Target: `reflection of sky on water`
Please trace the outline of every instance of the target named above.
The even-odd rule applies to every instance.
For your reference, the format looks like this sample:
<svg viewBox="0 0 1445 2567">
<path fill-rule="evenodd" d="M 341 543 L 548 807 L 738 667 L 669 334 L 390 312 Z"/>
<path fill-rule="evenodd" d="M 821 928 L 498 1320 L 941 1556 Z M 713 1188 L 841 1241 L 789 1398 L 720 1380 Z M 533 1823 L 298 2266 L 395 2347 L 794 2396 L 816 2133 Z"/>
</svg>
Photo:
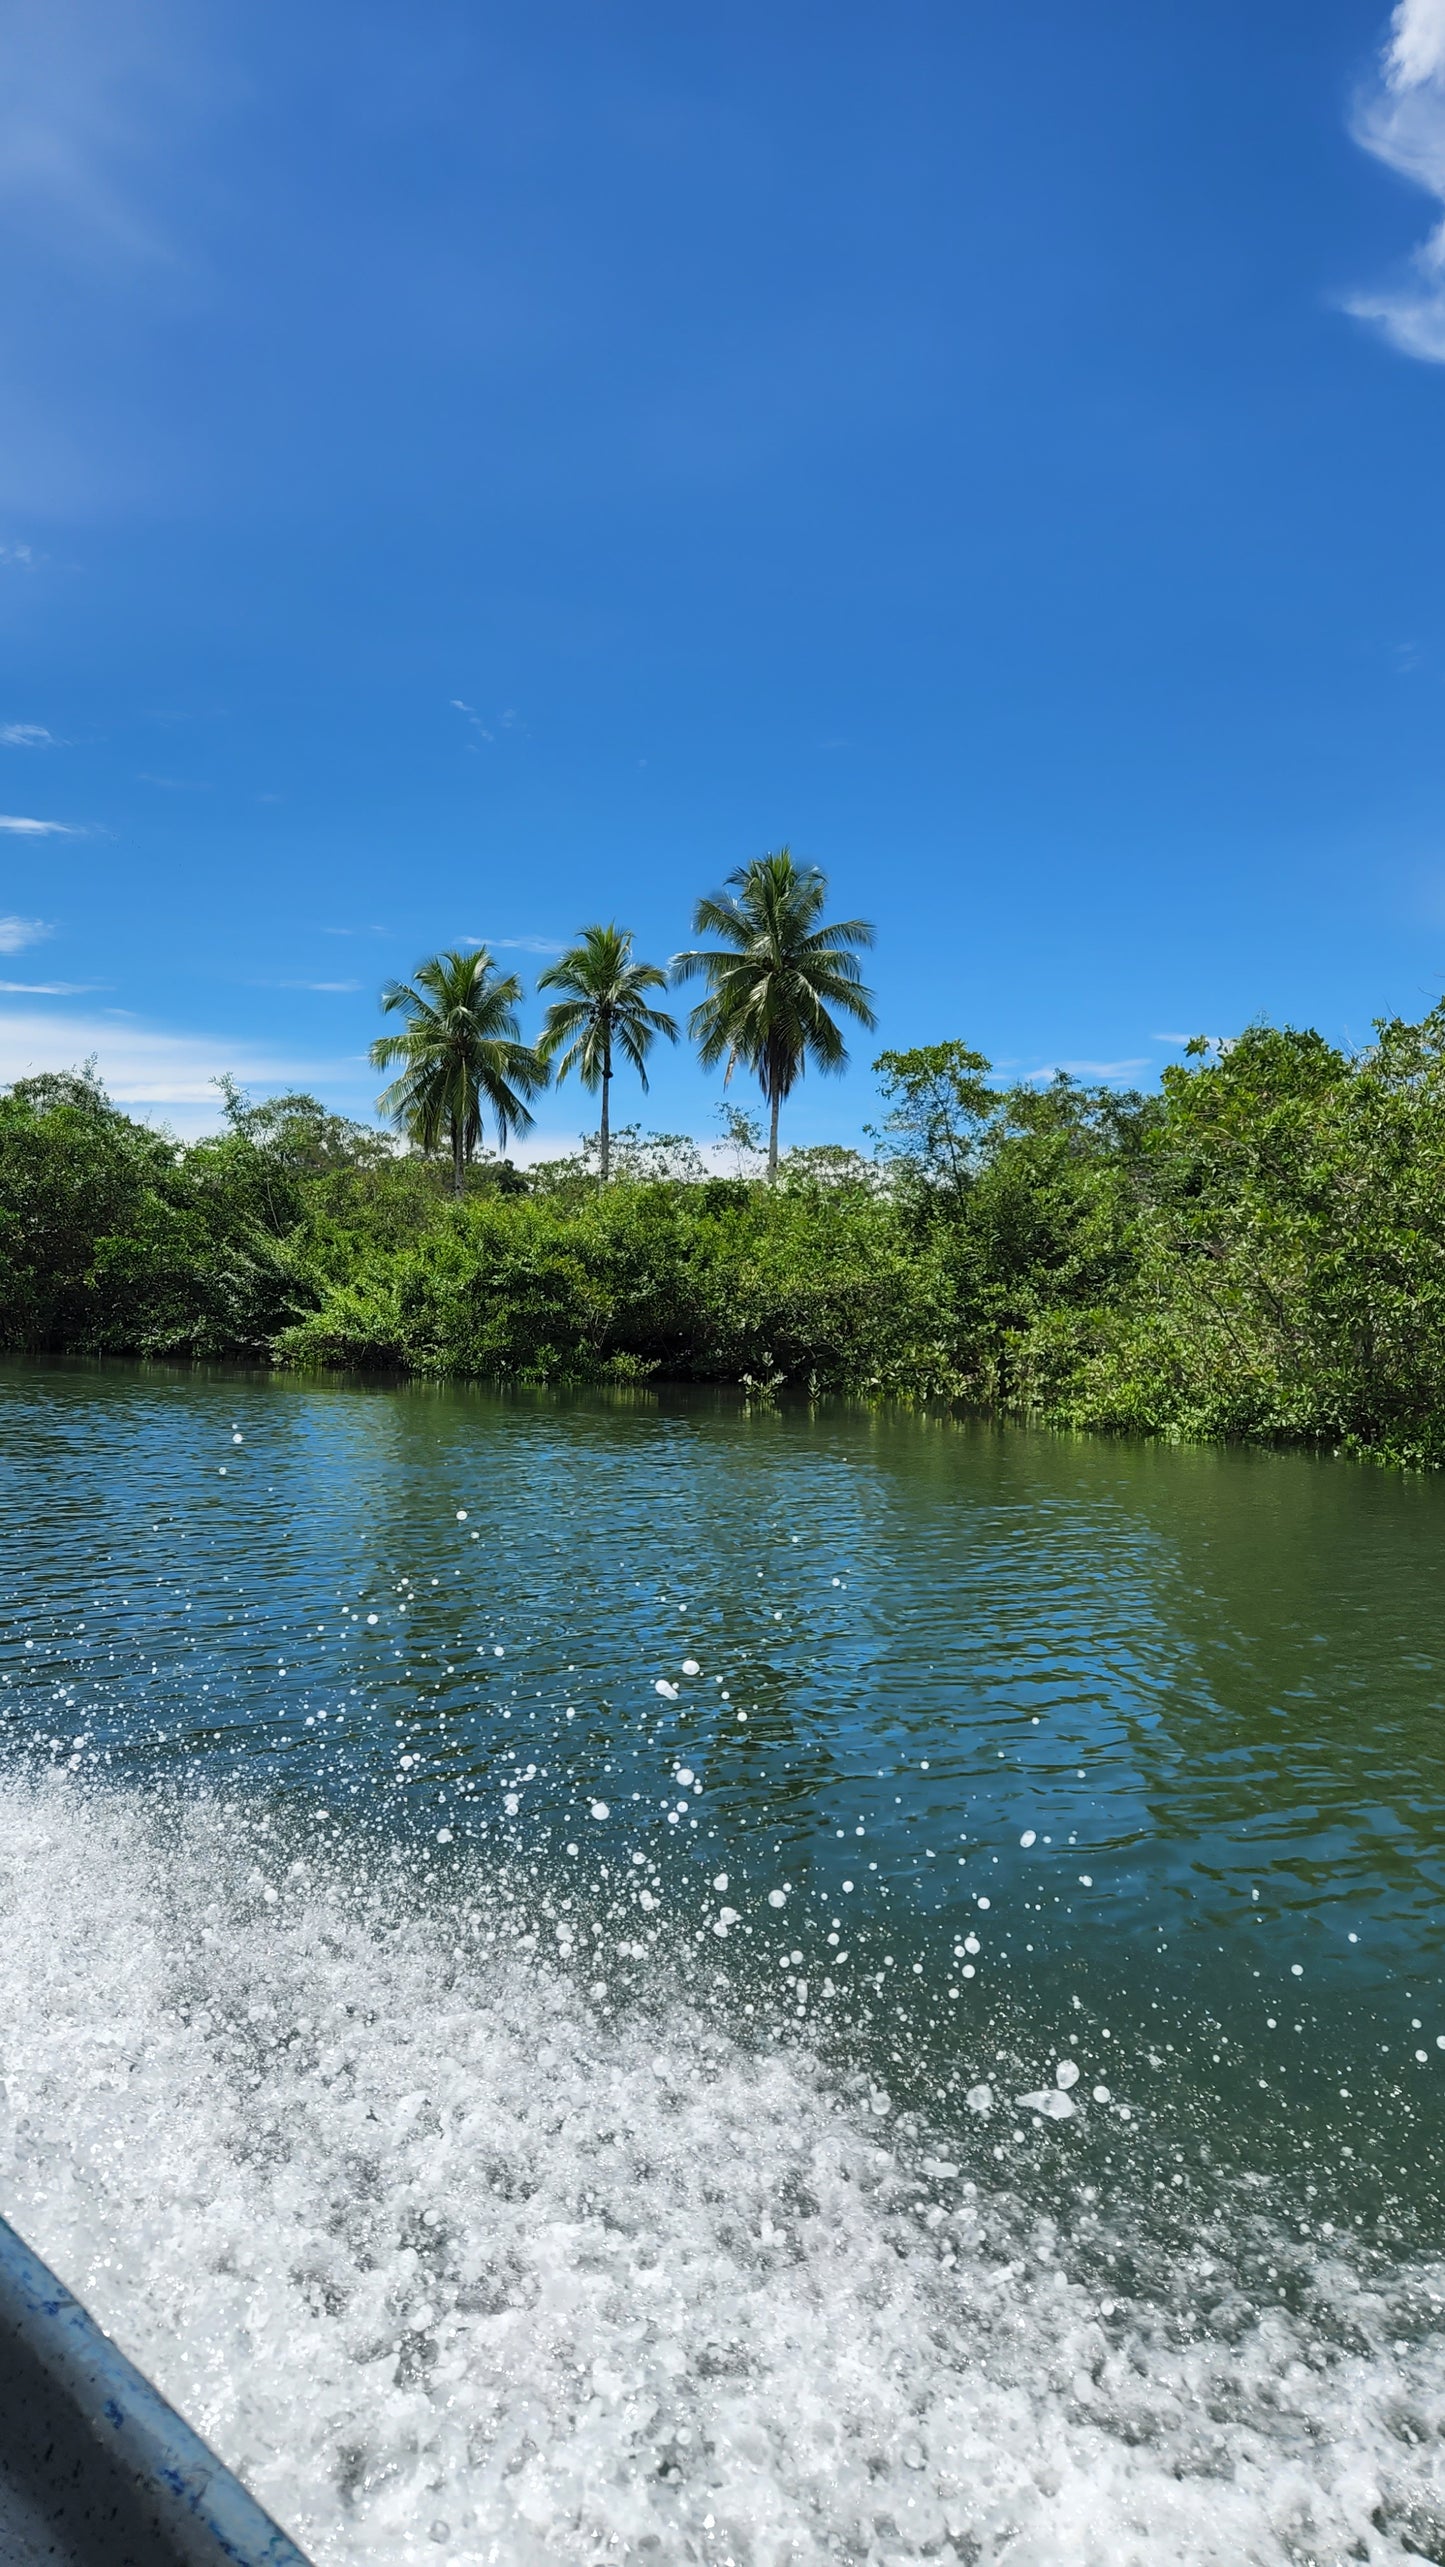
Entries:
<svg viewBox="0 0 1445 2567">
<path fill-rule="evenodd" d="M 1056 2006 L 1081 1977 L 1101 2005 L 1241 2015 L 1308 2004 L 1311 2046 L 1335 2069 L 1436 2002 L 1445 1601 L 1433 1573 L 1445 1520 L 1445 1488 L 1295 1457 L 1138 1447 L 845 1409 L 757 1411 L 690 1394 L 557 1397 L 74 1366 L 5 1374 L 5 1442 L 25 1540 L 3 1598 L 7 1707 L 54 1758 L 273 1783 L 321 1824 L 436 1835 L 487 1854 L 641 1843 L 671 1871 L 728 1869 L 739 1893 L 786 1875 L 860 1936 L 876 1926 L 942 2004 L 1011 1982 L 1013 2004 Z M 984 1947 L 962 1991 L 952 1943 L 967 1931 Z"/>
</svg>

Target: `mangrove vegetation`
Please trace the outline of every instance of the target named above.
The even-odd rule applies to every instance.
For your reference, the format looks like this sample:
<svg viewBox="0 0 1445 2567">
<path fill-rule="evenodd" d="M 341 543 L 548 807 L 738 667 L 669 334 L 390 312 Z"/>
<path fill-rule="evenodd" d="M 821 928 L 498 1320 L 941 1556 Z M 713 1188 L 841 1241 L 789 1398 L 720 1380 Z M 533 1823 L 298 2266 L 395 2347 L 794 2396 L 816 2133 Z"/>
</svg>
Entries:
<svg viewBox="0 0 1445 2567">
<path fill-rule="evenodd" d="M 1254 1026 L 1229 1045 L 1198 1042 L 1147 1097 L 1072 1080 L 1004 1086 L 962 1041 L 881 1054 L 883 1109 L 868 1152 L 806 1147 L 769 1153 L 761 1126 L 730 1106 L 731 1151 L 613 1128 L 605 1183 L 598 1142 L 524 1172 L 480 1145 L 482 1097 L 504 1135 L 524 1128 L 533 1071 L 518 1064 L 517 994 L 488 970 L 469 981 L 446 956 L 397 995 L 395 1139 L 296 1094 L 256 1103 L 227 1083 L 220 1135 L 187 1146 L 126 1116 L 88 1073 L 25 1078 L 0 1097 L 0 1332 L 7 1347 L 357 1367 L 524 1382 L 672 1379 L 744 1385 L 753 1396 L 793 1391 L 948 1401 L 1073 1426 L 1317 1445 L 1423 1466 L 1445 1461 L 1445 1004 L 1414 1024 L 1391 1020 L 1355 1055 L 1308 1030 Z M 603 1086 L 609 1055 L 643 1066 L 655 982 L 629 980 L 630 954 L 593 934 L 554 973 L 549 1048 Z M 768 1116 L 789 1090 L 772 1042 L 780 1016 L 763 1009 L 739 1025 L 739 1057 L 766 1061 Z"/>
</svg>

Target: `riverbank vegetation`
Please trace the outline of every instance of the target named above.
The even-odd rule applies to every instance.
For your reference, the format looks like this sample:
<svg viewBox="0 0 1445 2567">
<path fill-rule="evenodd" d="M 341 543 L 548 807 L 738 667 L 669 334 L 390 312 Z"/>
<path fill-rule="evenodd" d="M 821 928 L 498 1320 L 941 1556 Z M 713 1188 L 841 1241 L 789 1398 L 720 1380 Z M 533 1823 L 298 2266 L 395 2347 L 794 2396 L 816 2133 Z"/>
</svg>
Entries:
<svg viewBox="0 0 1445 2567">
<path fill-rule="evenodd" d="M 25 1079 L 0 1099 L 0 1335 L 7 1347 L 248 1359 L 524 1381 L 679 1379 L 743 1384 L 754 1394 L 817 1391 L 938 1399 L 1075 1426 L 1324 1445 L 1418 1465 L 1445 1462 L 1445 1005 L 1417 1024 L 1385 1023 L 1366 1051 L 1348 1056 L 1311 1031 L 1254 1027 L 1230 1046 L 1197 1044 L 1148 1097 L 1058 1078 L 1043 1087 L 995 1085 L 987 1063 L 959 1042 L 882 1055 L 883 1112 L 869 1152 L 793 1149 L 768 1184 L 762 1134 L 733 1109 L 730 1164 L 721 1172 L 690 1143 L 612 1130 L 610 1182 L 601 1183 L 596 1146 L 522 1173 L 497 1156 L 455 1161 L 337 1116 L 303 1095 L 256 1104 L 229 1088 L 222 1134 L 186 1147 L 126 1117 L 87 1075 Z"/>
</svg>

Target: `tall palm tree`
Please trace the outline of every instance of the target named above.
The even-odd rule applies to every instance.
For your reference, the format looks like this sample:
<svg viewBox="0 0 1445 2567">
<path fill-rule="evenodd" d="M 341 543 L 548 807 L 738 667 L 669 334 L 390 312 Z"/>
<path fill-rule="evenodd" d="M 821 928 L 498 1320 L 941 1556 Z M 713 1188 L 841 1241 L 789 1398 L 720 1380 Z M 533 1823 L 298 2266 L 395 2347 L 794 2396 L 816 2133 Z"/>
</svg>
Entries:
<svg viewBox="0 0 1445 2567">
<path fill-rule="evenodd" d="M 542 1062 L 555 1065 L 559 1084 L 575 1066 L 586 1088 L 601 1091 L 600 1136 L 600 1176 L 605 1185 L 610 1175 L 610 1089 L 615 1051 L 633 1066 L 647 1091 L 646 1056 L 658 1034 L 675 1043 L 679 1032 L 673 1017 L 647 1004 L 646 993 L 666 986 L 667 974 L 657 966 L 632 960 L 632 935 L 613 924 L 584 927 L 580 944 L 564 953 L 539 976 L 538 989 L 566 993 L 549 1007 L 537 1049 Z"/>
<path fill-rule="evenodd" d="M 517 1011 L 523 991 L 516 975 L 501 974 L 486 947 L 470 952 L 447 950 L 421 963 L 410 982 L 390 981 L 381 994 L 382 1009 L 405 1016 L 405 1031 L 374 1040 L 369 1057 L 374 1068 L 399 1068 L 400 1074 L 377 1100 L 378 1109 L 430 1154 L 449 1141 L 455 1195 L 462 1195 L 465 1169 L 481 1138 L 484 1108 L 491 1106 L 503 1151 L 509 1131 L 526 1132 L 533 1119 L 523 1100 L 545 1086 L 548 1072 L 535 1051 L 521 1041 Z"/>
<path fill-rule="evenodd" d="M 839 1009 L 869 1029 L 876 1021 L 853 948 L 872 946 L 875 930 L 865 919 L 825 922 L 826 877 L 814 866 L 797 866 L 787 846 L 735 869 L 723 890 L 698 900 L 693 929 L 721 937 L 724 949 L 696 949 L 673 957 L 675 979 L 705 978 L 710 989 L 688 1020 L 704 1067 L 726 1061 L 726 1078 L 740 1061 L 756 1076 L 769 1109 L 768 1180 L 777 1179 L 779 1108 L 810 1061 L 824 1072 L 841 1072 L 848 1059 L 842 1034 L 829 1009 Z"/>
</svg>

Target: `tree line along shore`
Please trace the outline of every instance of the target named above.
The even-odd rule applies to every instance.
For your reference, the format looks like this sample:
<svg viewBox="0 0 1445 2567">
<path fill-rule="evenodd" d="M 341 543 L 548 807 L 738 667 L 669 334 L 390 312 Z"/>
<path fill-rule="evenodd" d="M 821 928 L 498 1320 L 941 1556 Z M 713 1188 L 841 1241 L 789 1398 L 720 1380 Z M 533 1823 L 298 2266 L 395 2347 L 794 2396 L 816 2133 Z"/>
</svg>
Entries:
<svg viewBox="0 0 1445 2567">
<path fill-rule="evenodd" d="M 484 1111 L 515 1132 L 549 1072 L 575 1070 L 605 1103 L 619 1067 L 644 1075 L 652 1042 L 673 1039 L 655 1002 L 665 975 L 635 960 L 622 930 L 593 928 L 542 977 L 553 1002 L 539 1043 L 523 1046 L 514 1013 L 521 994 L 486 954 L 441 956 L 383 995 L 401 1030 L 378 1043 L 395 1139 L 298 1093 L 255 1103 L 227 1081 L 221 1133 L 187 1146 L 116 1109 L 89 1071 L 24 1078 L 0 1096 L 0 1342 L 7 1350 L 219 1359 L 529 1383 L 685 1381 L 740 1385 L 753 1397 L 835 1393 L 941 1403 L 1074 1428 L 1322 1447 L 1423 1469 L 1445 1463 L 1445 1000 L 1419 1022 L 1381 1021 L 1368 1048 L 1347 1054 L 1312 1030 L 1254 1025 L 1231 1043 L 1197 1041 L 1148 1096 L 1072 1080 L 1003 1085 L 961 1040 L 883 1053 L 875 1064 L 883 1101 L 869 1151 L 779 1146 L 778 1115 L 805 1065 L 845 1065 L 836 1014 L 873 1021 L 855 955 L 872 937 L 865 921 L 827 925 L 822 877 L 771 856 L 774 916 L 748 919 L 761 868 L 745 868 L 697 914 L 719 941 L 673 965 L 707 984 L 690 1027 L 706 1058 L 756 1078 L 765 1115 L 725 1105 L 722 1151 L 606 1119 L 576 1154 L 521 1171 L 481 1143 Z M 825 963 L 807 988 L 784 952 L 769 987 L 756 944 L 789 919 Z"/>
</svg>

